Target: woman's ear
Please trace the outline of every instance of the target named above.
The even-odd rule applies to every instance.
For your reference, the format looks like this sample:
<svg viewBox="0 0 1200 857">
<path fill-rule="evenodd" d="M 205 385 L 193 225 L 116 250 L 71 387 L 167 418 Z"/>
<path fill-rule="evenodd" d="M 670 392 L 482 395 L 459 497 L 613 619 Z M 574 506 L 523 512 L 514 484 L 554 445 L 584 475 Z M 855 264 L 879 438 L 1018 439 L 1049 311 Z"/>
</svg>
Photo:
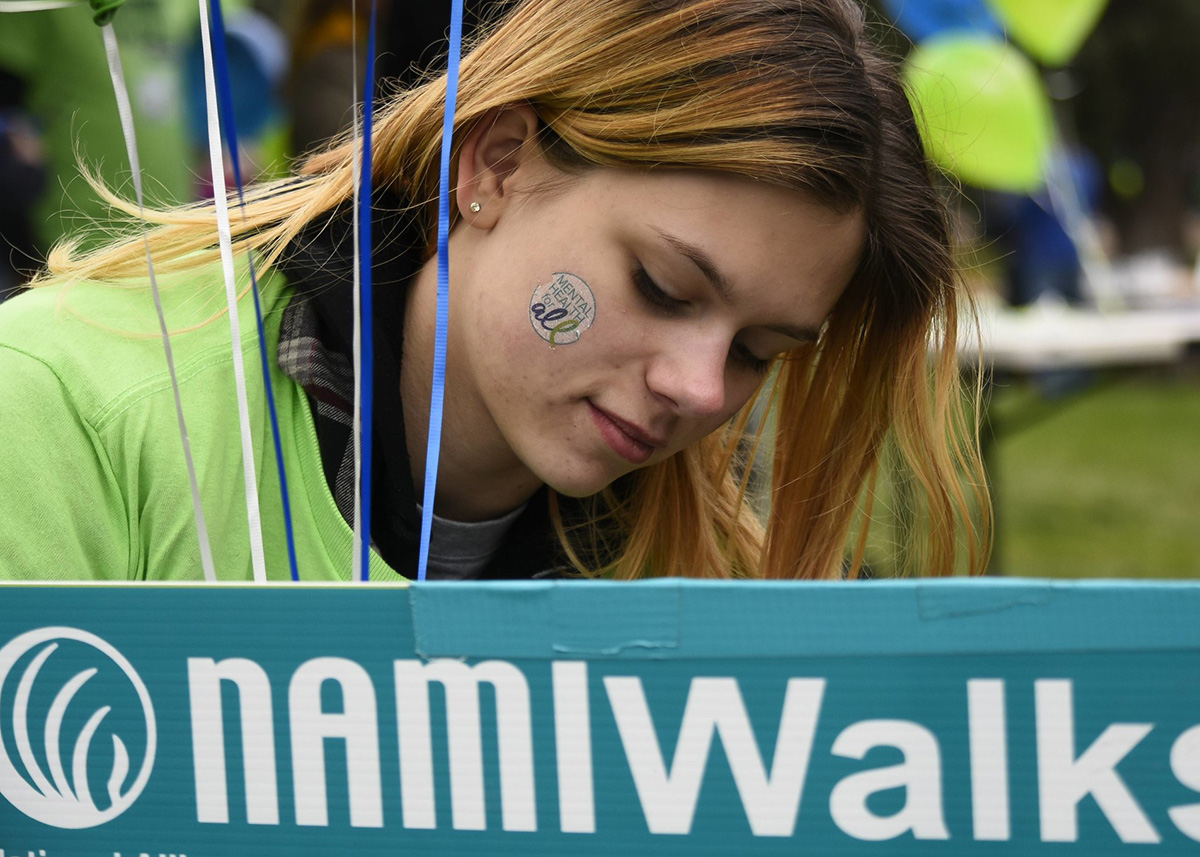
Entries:
<svg viewBox="0 0 1200 857">
<path fill-rule="evenodd" d="M 473 226 L 486 229 L 494 226 L 502 211 L 512 201 L 512 178 L 519 168 L 530 159 L 538 157 L 537 138 L 539 122 L 536 112 L 526 104 L 488 110 L 463 141 L 459 154 L 456 193 L 457 208 L 464 219 Z"/>
</svg>

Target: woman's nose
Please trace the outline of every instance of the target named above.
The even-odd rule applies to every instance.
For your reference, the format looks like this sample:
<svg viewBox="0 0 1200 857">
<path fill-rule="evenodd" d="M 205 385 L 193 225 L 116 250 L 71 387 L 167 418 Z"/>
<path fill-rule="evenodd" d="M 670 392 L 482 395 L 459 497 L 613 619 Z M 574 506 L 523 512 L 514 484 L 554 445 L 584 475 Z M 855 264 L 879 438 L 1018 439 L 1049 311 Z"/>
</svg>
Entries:
<svg viewBox="0 0 1200 857">
<path fill-rule="evenodd" d="M 716 343 L 683 340 L 675 348 L 665 349 L 653 358 L 646 375 L 647 387 L 658 397 L 667 401 L 676 412 L 683 416 L 710 417 L 719 414 L 726 404 L 726 367 L 728 346 Z"/>
</svg>

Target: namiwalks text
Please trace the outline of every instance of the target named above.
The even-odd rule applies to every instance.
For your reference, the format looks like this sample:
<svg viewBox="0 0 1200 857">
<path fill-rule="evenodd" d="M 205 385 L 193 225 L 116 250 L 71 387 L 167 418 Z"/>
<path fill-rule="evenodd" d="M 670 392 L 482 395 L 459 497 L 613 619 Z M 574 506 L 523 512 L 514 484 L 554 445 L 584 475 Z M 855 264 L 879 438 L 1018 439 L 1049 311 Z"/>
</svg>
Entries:
<svg viewBox="0 0 1200 857">
<path fill-rule="evenodd" d="M 1132 845 L 1163 856 L 1200 849 L 1200 584 L 1089 584 L 988 580 L 778 584 L 667 580 L 642 583 L 577 582 L 403 586 L 100 586 L 0 584 L 0 847 L 8 854 L 86 857 L 272 857 L 316 853 L 553 857 L 844 855 L 848 857 L 983 857 L 999 850 L 1035 857 L 1124 855 Z"/>
<path fill-rule="evenodd" d="M 669 724 L 653 711 L 641 676 L 600 674 L 586 660 L 542 662 L 524 668 L 550 671 L 551 719 L 534 721 L 527 673 L 510 661 L 394 660 L 386 687 L 353 659 L 321 656 L 302 662 L 286 682 L 286 698 L 274 692 L 267 670 L 252 658 L 187 659 L 196 820 L 202 823 L 331 827 L 330 790 L 349 796 L 349 827 L 476 831 L 488 828 L 485 730 L 494 730 L 501 830 L 593 834 L 598 832 L 598 804 L 611 797 L 614 780 L 596 788 L 593 713 L 609 707 L 637 802 L 649 833 L 669 837 L 690 834 L 705 779 L 730 775 L 753 837 L 790 837 L 803 813 L 827 814 L 845 836 L 870 842 L 894 839 L 1007 841 L 1013 838 L 1011 799 L 1015 787 L 1036 793 L 1039 834 L 1042 842 L 1079 842 L 1082 824 L 1109 825 L 1123 843 L 1161 843 L 1163 836 L 1118 768 L 1155 728 L 1153 723 L 1112 722 L 1088 743 L 1077 741 L 1074 681 L 1055 677 L 1033 679 L 1035 782 L 1017 782 L 1010 760 L 1008 681 L 989 677 L 969 678 L 963 685 L 969 751 L 964 758 L 946 759 L 936 732 L 913 719 L 865 719 L 837 724 L 833 744 L 815 753 L 817 729 L 829 730 L 823 710 L 831 682 L 819 676 L 787 677 L 780 710 L 766 723 L 751 720 L 738 678 L 718 675 L 691 676 L 681 719 Z M 1200 724 L 1172 737 L 1169 754 L 1155 766 L 1174 775 L 1182 795 L 1200 791 Z M 877 748 L 887 748 L 896 764 L 857 770 L 823 789 L 805 788 L 816 755 L 862 760 Z M 947 765 L 968 767 L 971 807 L 969 830 L 948 827 L 943 792 Z M 1166 815 L 1184 836 L 1200 842 L 1200 802 L 1180 802 Z M 435 766 L 447 768 L 449 811 L 438 812 Z M 535 777 L 535 749 L 553 756 L 555 777 Z M 334 783 L 326 755 L 336 752 L 347 781 Z M 399 805 L 384 800 L 385 777 L 399 784 Z M 381 720 L 383 694 L 394 699 L 395 723 Z M 558 810 L 547 818 L 541 790 L 553 790 Z M 397 753 L 381 754 L 383 729 L 391 731 Z M 281 806 L 281 777 L 290 777 L 291 807 Z M 480 690 L 487 685 L 495 716 L 484 716 Z M 904 797 L 882 811 L 877 797 L 887 791 Z M 440 686 L 445 712 L 430 703 L 433 684 Z M 340 705 L 328 705 L 330 687 L 340 695 Z M 240 733 L 240 754 L 225 739 Z M 1080 813 L 1088 798 L 1100 811 Z M 671 748 L 659 736 L 677 735 Z M 725 762 L 713 752 L 719 741 Z M 605 672 L 621 666 L 603 662 Z"/>
</svg>

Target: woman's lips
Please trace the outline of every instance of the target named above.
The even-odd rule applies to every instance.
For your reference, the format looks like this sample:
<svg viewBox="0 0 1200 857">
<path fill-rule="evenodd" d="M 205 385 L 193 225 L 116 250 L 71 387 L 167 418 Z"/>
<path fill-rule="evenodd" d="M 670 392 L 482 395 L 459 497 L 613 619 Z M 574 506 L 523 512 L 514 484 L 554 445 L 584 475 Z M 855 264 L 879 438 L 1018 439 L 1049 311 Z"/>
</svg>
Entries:
<svg viewBox="0 0 1200 857">
<path fill-rule="evenodd" d="M 637 427 L 619 419 L 598 408 L 589 399 L 588 404 L 590 413 L 601 435 L 617 454 L 634 464 L 643 464 L 652 456 L 656 445 L 653 438 Z"/>
</svg>

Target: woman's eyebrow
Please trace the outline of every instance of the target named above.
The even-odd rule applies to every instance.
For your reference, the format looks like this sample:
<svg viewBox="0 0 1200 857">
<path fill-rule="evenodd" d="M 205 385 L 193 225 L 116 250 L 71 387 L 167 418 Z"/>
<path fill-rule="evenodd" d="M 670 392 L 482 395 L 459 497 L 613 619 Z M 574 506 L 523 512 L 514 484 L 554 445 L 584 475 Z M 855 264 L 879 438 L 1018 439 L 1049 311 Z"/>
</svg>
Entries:
<svg viewBox="0 0 1200 857">
<path fill-rule="evenodd" d="M 656 229 L 659 236 L 679 253 L 688 259 L 696 266 L 709 282 L 716 293 L 725 303 L 733 303 L 733 289 L 729 281 L 722 273 L 708 254 L 700 248 L 666 232 Z"/>
<path fill-rule="evenodd" d="M 734 291 L 730 282 L 723 274 L 709 255 L 699 247 L 661 230 L 655 229 L 659 236 L 674 249 L 693 263 L 709 282 L 715 292 L 726 304 L 734 303 Z M 817 342 L 820 335 L 819 328 L 797 326 L 784 324 L 766 326 L 766 329 L 803 342 Z"/>
</svg>

